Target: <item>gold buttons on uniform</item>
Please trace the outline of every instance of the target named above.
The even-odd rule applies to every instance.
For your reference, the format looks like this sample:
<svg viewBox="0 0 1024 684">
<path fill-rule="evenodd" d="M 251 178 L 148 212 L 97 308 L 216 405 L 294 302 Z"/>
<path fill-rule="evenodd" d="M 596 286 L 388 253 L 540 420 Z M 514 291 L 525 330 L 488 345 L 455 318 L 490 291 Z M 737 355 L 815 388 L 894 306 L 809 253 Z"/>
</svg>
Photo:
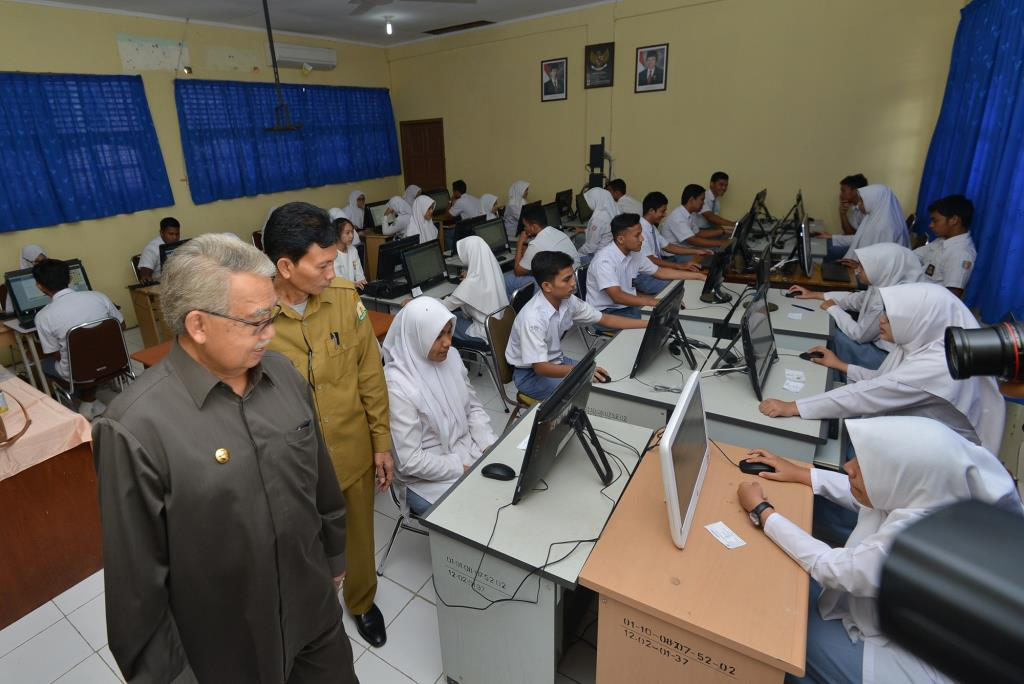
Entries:
<svg viewBox="0 0 1024 684">
<path fill-rule="evenodd" d="M 224 448 L 220 448 L 215 451 L 214 459 L 219 463 L 223 464 L 227 463 L 230 459 L 230 454 L 228 450 Z"/>
</svg>

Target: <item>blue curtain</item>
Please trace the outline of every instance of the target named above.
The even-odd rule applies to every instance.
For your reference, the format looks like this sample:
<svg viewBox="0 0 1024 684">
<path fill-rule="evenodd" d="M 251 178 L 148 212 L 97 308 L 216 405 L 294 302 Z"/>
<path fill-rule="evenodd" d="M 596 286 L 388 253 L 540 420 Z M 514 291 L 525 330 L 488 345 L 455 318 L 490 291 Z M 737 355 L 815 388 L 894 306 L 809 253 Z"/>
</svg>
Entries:
<svg viewBox="0 0 1024 684">
<path fill-rule="evenodd" d="M 177 79 L 175 89 L 180 131 L 192 199 L 196 205 L 219 200 L 400 174 L 401 168 L 390 94 L 386 89 L 319 86 L 281 85 L 293 122 L 302 126 L 298 131 L 280 132 L 265 130 L 273 124 L 277 97 L 274 84 L 186 79 Z"/>
<path fill-rule="evenodd" d="M 140 76 L 0 73 L 0 232 L 39 227 L 139 211 L 173 204 L 173 198 Z"/>
<path fill-rule="evenodd" d="M 944 99 L 924 169 L 919 195 L 916 230 L 924 232 L 928 225 L 927 205 L 947 194 L 962 193 L 973 200 L 976 214 L 971 231 L 979 253 L 964 300 L 971 306 L 977 306 L 985 322 L 999 321 L 1009 312 L 1024 316 L 1024 4 L 1019 0 L 975 0 L 961 11 Z"/>
</svg>

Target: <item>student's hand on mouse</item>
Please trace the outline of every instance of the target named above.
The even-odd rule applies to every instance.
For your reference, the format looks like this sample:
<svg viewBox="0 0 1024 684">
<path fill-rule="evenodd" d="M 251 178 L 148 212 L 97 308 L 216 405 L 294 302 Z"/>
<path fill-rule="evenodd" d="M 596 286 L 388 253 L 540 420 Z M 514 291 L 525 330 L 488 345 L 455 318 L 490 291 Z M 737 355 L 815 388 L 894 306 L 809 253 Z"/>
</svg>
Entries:
<svg viewBox="0 0 1024 684">
<path fill-rule="evenodd" d="M 823 299 L 824 297 L 822 293 L 813 291 L 798 285 L 793 285 L 787 291 L 791 293 L 796 293 L 796 299 Z"/>
<path fill-rule="evenodd" d="M 393 460 L 390 452 L 377 452 L 374 454 L 375 476 L 378 491 L 386 491 L 393 479 Z"/>
<path fill-rule="evenodd" d="M 839 263 L 847 268 L 854 269 L 860 266 L 859 262 L 853 259 L 844 258 L 839 260 Z"/>
<path fill-rule="evenodd" d="M 807 351 L 812 352 L 820 352 L 823 356 L 819 358 L 812 358 L 811 361 L 816 364 L 825 366 L 829 368 L 835 368 L 841 370 L 842 363 L 836 355 L 830 350 L 823 346 L 816 346 Z"/>
<path fill-rule="evenodd" d="M 364 288 L 367 282 L 365 279 L 355 282 L 356 287 L 360 290 Z"/>
<path fill-rule="evenodd" d="M 610 379 L 608 372 L 604 369 L 600 367 L 596 367 L 592 377 L 593 382 L 605 382 Z"/>
<path fill-rule="evenodd" d="M 831 306 L 835 306 L 838 304 L 832 299 L 825 299 L 819 307 L 823 310 L 828 310 Z"/>
<path fill-rule="evenodd" d="M 791 402 L 775 399 L 765 399 L 759 405 L 759 409 L 761 413 L 769 417 L 795 417 L 799 416 L 799 411 L 795 402 Z"/>
<path fill-rule="evenodd" d="M 763 449 L 753 449 L 748 451 L 747 462 L 764 463 L 774 468 L 776 472 L 761 472 L 758 476 L 767 479 L 783 482 L 797 482 L 810 486 L 810 469 L 800 467 L 785 459 L 773 453 Z"/>
<path fill-rule="evenodd" d="M 766 500 L 763 490 L 759 482 L 755 482 L 745 481 L 739 485 L 737 492 L 738 499 L 741 506 L 748 513 L 758 505 Z"/>
</svg>

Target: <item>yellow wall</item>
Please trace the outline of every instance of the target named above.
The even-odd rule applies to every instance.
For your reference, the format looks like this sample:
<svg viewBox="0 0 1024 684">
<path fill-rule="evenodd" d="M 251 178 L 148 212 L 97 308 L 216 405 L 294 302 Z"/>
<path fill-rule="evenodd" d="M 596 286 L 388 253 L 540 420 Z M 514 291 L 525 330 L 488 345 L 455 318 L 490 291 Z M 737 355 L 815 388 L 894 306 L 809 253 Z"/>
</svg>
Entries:
<svg viewBox="0 0 1024 684">
<path fill-rule="evenodd" d="M 334 185 L 194 206 L 187 186 L 173 91 L 174 73 L 170 70 L 141 72 L 174 197 L 174 206 L 89 221 L 0 234 L 0 269 L 16 268 L 20 246 L 32 243 L 41 245 L 50 257 L 83 259 L 94 287 L 108 294 L 121 305 L 129 324 L 134 324 L 134 315 L 125 286 L 134 281 L 128 260 L 156 235 L 160 218 L 171 214 L 181 220 L 185 237 L 211 231 L 233 231 L 247 240 L 251 231 L 262 225 L 268 209 L 279 204 L 300 199 L 326 207 L 345 206 L 350 190 L 358 186 L 371 200 L 385 198 L 399 190 L 400 176 L 359 182 L 353 185 Z M 116 36 L 120 33 L 179 41 L 185 32 L 185 23 L 105 13 L 0 1 L 0 69 L 14 71 L 123 74 Z M 272 69 L 266 65 L 266 33 L 192 24 L 188 27 L 186 39 L 194 78 L 273 81 Z M 282 81 L 318 84 L 388 87 L 390 78 L 384 49 L 345 43 L 279 35 L 276 40 L 336 49 L 339 67 L 329 71 L 316 71 L 307 78 L 294 69 L 282 70 Z M 227 51 L 252 57 L 237 70 L 213 66 L 224 62 Z"/>
</svg>

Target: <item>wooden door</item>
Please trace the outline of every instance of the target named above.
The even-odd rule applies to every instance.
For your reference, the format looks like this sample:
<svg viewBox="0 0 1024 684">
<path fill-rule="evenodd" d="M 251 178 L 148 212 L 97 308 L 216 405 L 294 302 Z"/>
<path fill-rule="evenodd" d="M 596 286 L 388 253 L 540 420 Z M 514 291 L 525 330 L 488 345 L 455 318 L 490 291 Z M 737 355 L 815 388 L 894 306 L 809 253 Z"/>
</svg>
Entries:
<svg viewBox="0 0 1024 684">
<path fill-rule="evenodd" d="M 414 121 L 400 122 L 401 146 L 405 185 L 415 184 L 425 191 L 447 187 L 443 123 L 443 119 L 431 119 Z"/>
</svg>

